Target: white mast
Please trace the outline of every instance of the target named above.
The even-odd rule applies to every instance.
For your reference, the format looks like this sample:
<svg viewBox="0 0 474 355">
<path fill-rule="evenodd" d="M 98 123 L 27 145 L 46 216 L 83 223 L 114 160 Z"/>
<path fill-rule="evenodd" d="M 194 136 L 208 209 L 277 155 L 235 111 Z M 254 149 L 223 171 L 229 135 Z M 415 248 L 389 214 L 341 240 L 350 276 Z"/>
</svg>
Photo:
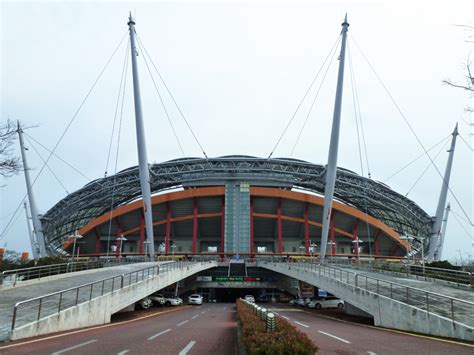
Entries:
<svg viewBox="0 0 474 355">
<path fill-rule="evenodd" d="M 34 234 L 35 234 L 39 249 L 39 257 L 45 257 L 47 256 L 44 237 L 41 222 L 38 215 L 36 203 L 32 187 L 26 156 L 23 138 L 23 133 L 18 120 L 17 126 L 17 130 L 19 137 L 20 147 L 24 172 L 28 198 L 30 206 L 32 220 L 33 224 Z M 32 250 L 34 247 L 32 244 Z"/>
<path fill-rule="evenodd" d="M 454 154 L 456 142 L 456 138 L 458 134 L 458 127 L 457 123 L 452 134 L 452 137 L 450 149 L 448 150 L 449 154 L 440 194 L 434 222 L 432 228 L 428 256 L 429 259 L 435 260 L 435 254 L 438 254 L 438 258 L 440 253 L 437 253 L 441 231 L 441 226 L 443 217 L 443 213 L 445 209 L 448 190 L 453 161 Z"/>
<path fill-rule="evenodd" d="M 133 82 L 135 109 L 136 128 L 138 156 L 139 162 L 139 173 L 141 189 L 143 200 L 143 209 L 145 220 L 146 233 L 149 244 L 148 249 L 150 258 L 154 258 L 155 253 L 154 244 L 153 223 L 152 214 L 151 195 L 149 171 L 144 128 L 141 100 L 137 59 L 138 53 L 136 48 L 135 29 L 135 22 L 130 13 L 128 22 L 130 37 L 131 51 Z"/>
<path fill-rule="evenodd" d="M 337 85 L 335 102 L 331 136 L 328 158 L 328 163 L 326 168 L 325 183 L 325 190 L 323 216 L 320 253 L 320 262 L 323 263 L 325 262 L 326 251 L 332 206 L 336 175 L 339 138 L 341 112 L 343 85 L 344 73 L 345 53 L 347 32 L 349 25 L 347 21 L 347 13 L 342 24 L 342 37 L 340 54 L 339 59 L 339 65 Z"/>
<path fill-rule="evenodd" d="M 39 248 L 34 236 L 34 234 L 32 231 L 30 223 L 30 218 L 28 214 L 28 207 L 26 202 L 25 200 L 24 205 L 26 219 L 28 231 L 32 253 L 32 255 L 34 259 L 38 259 L 39 255 Z"/>
<path fill-rule="evenodd" d="M 447 207 L 446 207 L 442 225 L 442 229 L 440 237 L 438 242 L 438 246 L 434 257 L 435 260 L 440 260 L 442 257 L 442 253 L 446 234 L 447 224 L 449 214 L 450 210 L 450 204 L 448 203 Z"/>
</svg>

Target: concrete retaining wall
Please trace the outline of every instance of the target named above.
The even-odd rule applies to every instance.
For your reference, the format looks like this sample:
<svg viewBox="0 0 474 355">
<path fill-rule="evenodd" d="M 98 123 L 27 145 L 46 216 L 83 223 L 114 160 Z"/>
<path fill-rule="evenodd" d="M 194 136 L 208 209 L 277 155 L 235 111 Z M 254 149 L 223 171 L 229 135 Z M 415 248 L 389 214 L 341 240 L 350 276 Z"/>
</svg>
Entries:
<svg viewBox="0 0 474 355">
<path fill-rule="evenodd" d="M 365 312 L 373 316 L 375 325 L 390 328 L 445 337 L 474 341 L 474 328 L 455 322 L 447 318 L 426 312 L 426 311 L 372 292 L 341 282 L 332 278 L 324 277 L 310 271 L 286 264 L 260 263 L 258 266 L 272 270 L 322 288 L 346 301 Z"/>
<path fill-rule="evenodd" d="M 161 273 L 154 277 L 128 286 L 92 300 L 67 309 L 33 323 L 25 325 L 14 330 L 10 335 L 10 339 L 13 340 L 73 329 L 110 323 L 111 315 L 121 310 L 147 296 L 163 288 L 201 271 L 212 268 L 216 266 L 216 262 L 206 262 L 187 266 L 184 268 Z"/>
</svg>

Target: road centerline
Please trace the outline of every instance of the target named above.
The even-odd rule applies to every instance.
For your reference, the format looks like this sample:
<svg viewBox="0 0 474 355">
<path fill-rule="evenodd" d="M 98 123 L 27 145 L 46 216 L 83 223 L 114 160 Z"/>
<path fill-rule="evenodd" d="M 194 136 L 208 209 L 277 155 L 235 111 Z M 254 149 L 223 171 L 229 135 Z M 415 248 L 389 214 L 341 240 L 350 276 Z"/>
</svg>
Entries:
<svg viewBox="0 0 474 355">
<path fill-rule="evenodd" d="M 149 337 L 148 340 L 152 340 L 159 336 L 160 336 L 170 331 L 171 331 L 171 329 L 167 329 L 165 330 L 160 332 L 154 335 Z"/>
<path fill-rule="evenodd" d="M 191 318 L 191 319 L 195 319 L 200 316 L 199 315 L 199 314 L 197 314 L 192 317 Z"/>
<path fill-rule="evenodd" d="M 320 333 L 333 338 L 342 342 L 349 344 L 351 344 L 351 342 L 342 338 L 336 336 L 322 331 L 317 331 Z"/>
<path fill-rule="evenodd" d="M 186 346 L 186 347 L 182 349 L 179 353 L 179 355 L 186 355 L 191 348 L 195 345 L 196 341 L 190 341 Z"/>
<path fill-rule="evenodd" d="M 127 349 L 120 352 L 116 354 L 118 355 L 123 355 L 129 352 L 131 350 Z"/>
<path fill-rule="evenodd" d="M 299 325 L 304 327 L 309 328 L 310 326 L 300 322 L 296 321 L 293 322 Z"/>
<path fill-rule="evenodd" d="M 56 352 L 54 352 L 50 355 L 58 355 L 68 351 L 73 350 L 77 348 L 82 347 L 87 345 L 99 341 L 96 339 L 81 343 L 74 346 L 60 350 Z"/>
<path fill-rule="evenodd" d="M 184 320 L 186 321 L 183 321 L 177 324 L 178 327 L 181 326 L 186 323 L 190 321 L 188 320 Z"/>
</svg>

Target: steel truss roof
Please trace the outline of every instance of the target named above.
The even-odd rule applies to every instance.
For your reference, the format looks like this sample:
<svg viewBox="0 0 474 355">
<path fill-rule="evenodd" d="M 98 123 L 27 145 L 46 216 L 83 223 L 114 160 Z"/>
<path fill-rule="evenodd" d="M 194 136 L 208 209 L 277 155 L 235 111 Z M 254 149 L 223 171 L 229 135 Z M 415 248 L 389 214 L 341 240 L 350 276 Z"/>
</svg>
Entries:
<svg viewBox="0 0 474 355">
<path fill-rule="evenodd" d="M 226 156 L 211 159 L 197 158 L 183 158 L 150 165 L 151 192 L 155 193 L 177 187 L 204 186 L 220 185 L 229 180 L 240 180 L 249 181 L 252 185 L 292 187 L 303 189 L 323 195 L 324 187 L 325 166 L 294 159 L 284 158 L 267 159 L 248 156 Z M 42 217 L 44 235 L 51 253 L 58 253 L 62 248 L 63 240 L 75 231 L 97 217 L 117 207 L 141 197 L 138 166 L 123 170 L 115 175 L 93 181 L 61 200 Z M 431 217 L 414 202 L 392 190 L 385 184 L 366 178 L 346 169 L 338 168 L 334 197 L 340 201 L 356 208 L 380 220 L 398 232 L 425 237 L 429 237 L 432 221 Z"/>
</svg>

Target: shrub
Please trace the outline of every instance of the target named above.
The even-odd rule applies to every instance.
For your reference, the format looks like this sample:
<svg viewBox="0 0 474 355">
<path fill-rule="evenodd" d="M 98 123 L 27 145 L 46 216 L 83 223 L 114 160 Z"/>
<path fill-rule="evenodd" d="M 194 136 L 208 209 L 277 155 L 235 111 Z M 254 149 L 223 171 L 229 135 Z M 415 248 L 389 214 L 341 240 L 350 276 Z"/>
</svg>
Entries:
<svg viewBox="0 0 474 355">
<path fill-rule="evenodd" d="M 317 353 L 317 348 L 306 335 L 293 326 L 287 321 L 280 317 L 277 318 L 275 331 L 269 332 L 266 331 L 266 323 L 259 318 L 242 300 L 237 300 L 237 314 L 242 332 L 242 339 L 246 350 L 249 355 L 311 355 Z"/>
</svg>

